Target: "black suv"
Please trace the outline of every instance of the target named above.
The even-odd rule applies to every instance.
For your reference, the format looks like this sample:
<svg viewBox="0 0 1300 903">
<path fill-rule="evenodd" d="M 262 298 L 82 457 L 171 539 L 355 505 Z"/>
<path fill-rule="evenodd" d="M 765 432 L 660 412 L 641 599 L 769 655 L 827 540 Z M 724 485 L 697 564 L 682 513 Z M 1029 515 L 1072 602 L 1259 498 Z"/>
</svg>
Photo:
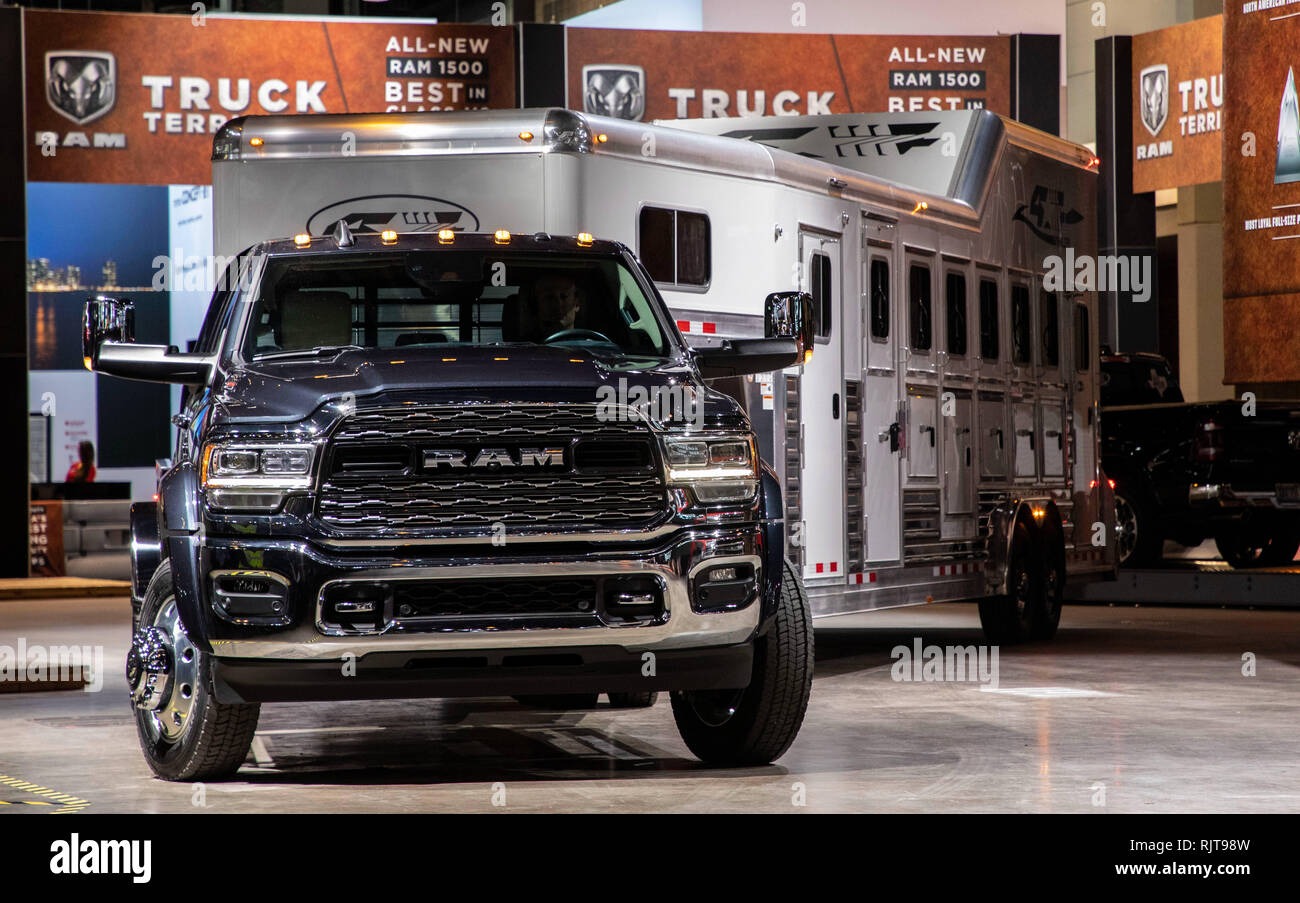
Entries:
<svg viewBox="0 0 1300 903">
<path fill-rule="evenodd" d="M 86 304 L 84 345 L 88 366 L 107 375 L 184 384 L 175 459 L 161 462 L 156 503 L 136 503 L 132 512 L 135 632 L 127 667 L 140 741 L 153 772 L 170 780 L 210 779 L 233 773 L 246 758 L 262 702 L 512 694 L 529 705 L 581 708 L 607 693 L 613 706 L 646 706 L 665 689 L 686 745 L 706 762 L 767 763 L 785 752 L 801 725 L 811 685 L 813 640 L 806 596 L 784 553 L 781 493 L 770 469 L 760 462 L 746 411 L 704 382 L 798 364 L 811 346 L 811 301 L 801 293 L 777 293 L 765 299 L 766 339 L 737 340 L 707 351 L 687 348 L 650 278 L 624 246 L 586 236 L 440 233 L 351 235 L 344 225 L 331 237 L 302 236 L 260 244 L 238 257 L 215 294 L 193 352 L 134 344 L 131 304 L 101 297 Z"/>
</svg>

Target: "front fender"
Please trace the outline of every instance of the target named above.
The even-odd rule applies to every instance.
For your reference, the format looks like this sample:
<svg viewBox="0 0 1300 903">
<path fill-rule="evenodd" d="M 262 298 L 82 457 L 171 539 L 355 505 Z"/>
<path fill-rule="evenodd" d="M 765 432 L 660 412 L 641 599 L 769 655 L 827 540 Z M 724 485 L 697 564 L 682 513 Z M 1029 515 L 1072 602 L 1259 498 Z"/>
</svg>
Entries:
<svg viewBox="0 0 1300 903">
<path fill-rule="evenodd" d="M 775 473 L 766 462 L 762 462 L 761 481 L 761 510 L 764 550 L 763 565 L 762 620 L 765 624 L 776 612 L 780 599 L 779 595 L 783 576 L 785 543 L 783 509 L 783 497 L 779 481 Z"/>
<path fill-rule="evenodd" d="M 142 602 L 150 581 L 162 558 L 162 546 L 159 533 L 158 505 L 154 502 L 136 502 L 130 506 L 130 549 L 132 580 L 132 602 L 138 604 Z"/>
<path fill-rule="evenodd" d="M 202 541 L 200 529 L 198 473 L 189 461 L 175 466 L 164 475 L 159 484 L 159 528 L 161 544 L 171 565 L 173 588 L 182 622 L 190 639 L 204 652 L 211 652 L 212 625 L 203 604 L 200 556 Z"/>
</svg>

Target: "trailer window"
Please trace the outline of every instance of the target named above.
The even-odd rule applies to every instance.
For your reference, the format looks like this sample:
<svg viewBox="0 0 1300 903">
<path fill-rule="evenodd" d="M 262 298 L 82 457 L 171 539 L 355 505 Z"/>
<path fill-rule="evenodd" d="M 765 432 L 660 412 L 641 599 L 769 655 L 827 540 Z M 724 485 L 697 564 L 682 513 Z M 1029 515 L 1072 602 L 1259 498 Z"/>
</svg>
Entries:
<svg viewBox="0 0 1300 903">
<path fill-rule="evenodd" d="M 967 311 L 966 280 L 963 274 L 949 271 L 947 275 L 945 288 L 947 313 L 947 349 L 950 354 L 956 356 L 965 356 L 967 351 L 968 334 L 967 329 Z"/>
<path fill-rule="evenodd" d="M 996 280 L 985 278 L 980 281 L 979 295 L 980 311 L 980 354 L 985 361 L 995 361 L 999 358 L 998 293 Z"/>
<path fill-rule="evenodd" d="M 1040 294 L 1040 322 L 1042 326 L 1042 341 L 1040 347 L 1042 365 L 1048 367 L 1055 367 L 1059 365 L 1059 324 L 1058 303 L 1055 295 L 1043 290 Z"/>
<path fill-rule="evenodd" d="M 830 257 L 821 253 L 813 253 L 811 260 L 811 269 L 809 279 L 816 319 L 816 338 L 829 342 L 832 328 L 832 271 Z"/>
<path fill-rule="evenodd" d="M 1031 361 L 1031 335 L 1029 290 L 1025 285 L 1013 285 L 1011 292 L 1012 336 L 1012 354 L 1013 362 L 1018 365 L 1028 365 Z"/>
<path fill-rule="evenodd" d="M 711 226 L 707 214 L 659 207 L 646 206 L 641 208 L 638 225 L 638 255 L 655 282 L 667 286 L 706 287 L 711 279 Z"/>
<path fill-rule="evenodd" d="M 870 293 L 870 333 L 873 339 L 885 340 L 889 337 L 890 323 L 889 263 L 881 258 L 873 258 L 870 267 L 869 289 Z"/>
<path fill-rule="evenodd" d="M 1091 350 L 1089 313 L 1086 305 L 1076 304 L 1075 341 L 1075 353 L 1076 369 L 1082 372 L 1090 371 Z"/>
<path fill-rule="evenodd" d="M 921 264 L 912 264 L 909 273 L 910 320 L 910 343 L 913 351 L 928 351 L 932 348 L 931 284 L 929 267 Z"/>
</svg>

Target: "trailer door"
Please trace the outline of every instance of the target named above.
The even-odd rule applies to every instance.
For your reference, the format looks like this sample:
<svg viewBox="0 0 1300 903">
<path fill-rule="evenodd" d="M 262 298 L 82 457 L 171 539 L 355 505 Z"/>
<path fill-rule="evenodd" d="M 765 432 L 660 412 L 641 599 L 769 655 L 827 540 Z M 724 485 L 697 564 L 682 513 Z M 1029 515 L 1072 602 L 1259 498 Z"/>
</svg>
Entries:
<svg viewBox="0 0 1300 903">
<path fill-rule="evenodd" d="M 874 562 L 898 561 L 900 553 L 900 452 L 902 440 L 899 412 L 899 388 L 895 338 L 899 323 L 891 280 L 894 268 L 893 248 L 882 245 L 865 247 L 862 287 L 865 346 L 865 384 L 863 440 L 865 462 L 866 558 Z"/>
<path fill-rule="evenodd" d="M 843 576 L 845 569 L 844 522 L 845 487 L 843 430 L 844 418 L 844 393 L 841 340 L 840 245 L 838 239 L 802 230 L 799 239 L 804 289 L 812 295 L 818 326 L 813 358 L 803 369 L 800 406 L 803 431 L 803 458 L 800 466 L 803 509 L 804 572 L 807 577 Z"/>
</svg>

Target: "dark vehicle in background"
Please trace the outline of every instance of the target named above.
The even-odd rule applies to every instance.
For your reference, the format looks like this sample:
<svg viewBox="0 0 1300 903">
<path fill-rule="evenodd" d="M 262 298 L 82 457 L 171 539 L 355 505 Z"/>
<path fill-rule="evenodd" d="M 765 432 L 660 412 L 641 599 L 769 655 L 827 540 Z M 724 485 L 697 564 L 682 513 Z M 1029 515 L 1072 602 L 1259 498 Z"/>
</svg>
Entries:
<svg viewBox="0 0 1300 903">
<path fill-rule="evenodd" d="M 1114 484 L 1118 554 L 1121 566 L 1147 565 L 1160 560 L 1165 539 L 1191 547 L 1213 538 L 1222 557 L 1235 568 L 1289 564 L 1300 548 L 1300 403 L 1229 400 L 1207 403 L 1186 403 L 1166 358 L 1153 353 L 1112 353 L 1102 350 L 1101 437 L 1103 468 Z"/>
</svg>

